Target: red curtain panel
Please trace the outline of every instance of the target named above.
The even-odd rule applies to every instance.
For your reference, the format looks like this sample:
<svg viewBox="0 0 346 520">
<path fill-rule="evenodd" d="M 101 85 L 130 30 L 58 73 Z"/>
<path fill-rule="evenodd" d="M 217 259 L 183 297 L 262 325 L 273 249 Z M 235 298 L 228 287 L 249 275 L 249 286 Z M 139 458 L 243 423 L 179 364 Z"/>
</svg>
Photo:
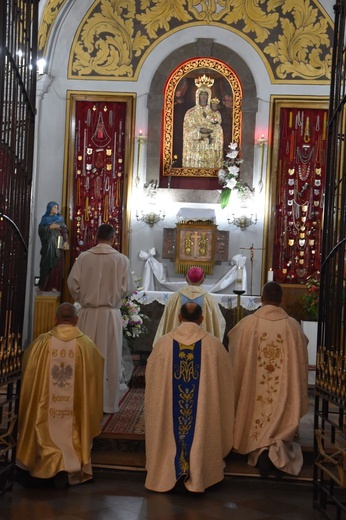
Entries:
<svg viewBox="0 0 346 520">
<path fill-rule="evenodd" d="M 71 249 L 72 262 L 82 252 L 95 245 L 97 227 L 103 223 L 109 223 L 113 225 L 116 231 L 116 249 L 120 250 L 121 246 L 122 226 L 122 208 L 124 177 L 124 142 L 126 114 L 126 103 L 120 102 L 96 102 L 92 101 L 76 101 L 75 130 L 75 143 L 73 177 L 73 203 Z"/>
<path fill-rule="evenodd" d="M 327 109 L 282 108 L 280 115 L 280 127 L 279 148 L 277 168 L 277 190 L 273 256 L 274 279 L 281 283 L 304 283 L 309 276 L 318 273 L 320 269 L 320 256 L 322 233 L 322 220 L 324 199 L 326 156 Z"/>
</svg>

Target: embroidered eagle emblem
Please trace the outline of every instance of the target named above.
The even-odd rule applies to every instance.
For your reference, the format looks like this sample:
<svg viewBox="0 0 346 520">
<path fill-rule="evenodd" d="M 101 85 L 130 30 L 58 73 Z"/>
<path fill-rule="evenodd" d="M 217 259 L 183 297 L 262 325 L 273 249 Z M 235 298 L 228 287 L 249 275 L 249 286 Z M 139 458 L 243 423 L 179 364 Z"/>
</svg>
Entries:
<svg viewBox="0 0 346 520">
<path fill-rule="evenodd" d="M 73 371 L 71 365 L 67 365 L 66 366 L 64 362 L 60 362 L 60 366 L 56 365 L 53 366 L 51 371 L 51 375 L 53 379 L 54 383 L 53 384 L 61 388 L 63 388 L 69 385 L 69 381 L 71 380 L 73 375 Z"/>
</svg>

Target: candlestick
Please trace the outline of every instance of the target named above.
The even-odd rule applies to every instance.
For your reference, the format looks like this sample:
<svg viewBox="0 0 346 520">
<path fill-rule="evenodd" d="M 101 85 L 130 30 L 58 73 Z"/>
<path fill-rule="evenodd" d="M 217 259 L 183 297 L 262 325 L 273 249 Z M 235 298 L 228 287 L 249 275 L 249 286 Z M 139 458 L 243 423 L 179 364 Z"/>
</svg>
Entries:
<svg viewBox="0 0 346 520">
<path fill-rule="evenodd" d="M 270 268 L 267 275 L 267 282 L 269 282 L 273 281 L 273 276 L 274 274 L 272 268 Z"/>
<path fill-rule="evenodd" d="M 241 305 L 241 295 L 245 293 L 245 291 L 243 290 L 239 290 L 235 289 L 233 292 L 237 295 L 237 304 L 236 311 L 234 317 L 234 325 L 236 325 L 243 317 L 243 309 Z"/>
</svg>

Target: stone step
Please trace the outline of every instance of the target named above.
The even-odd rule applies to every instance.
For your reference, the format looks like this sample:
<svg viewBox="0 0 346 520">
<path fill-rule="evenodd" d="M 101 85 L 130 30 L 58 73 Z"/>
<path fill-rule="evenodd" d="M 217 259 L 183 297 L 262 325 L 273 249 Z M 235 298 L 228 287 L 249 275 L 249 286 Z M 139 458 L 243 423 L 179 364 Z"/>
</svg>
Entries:
<svg viewBox="0 0 346 520">
<path fill-rule="evenodd" d="M 106 433 L 102 433 L 93 441 L 92 460 L 92 466 L 100 468 L 120 469 L 134 471 L 145 471 L 145 439 L 144 434 L 132 435 L 123 435 Z M 299 477 L 284 477 L 285 479 L 302 480 L 312 481 L 313 475 L 313 425 L 314 405 L 313 388 L 309 390 L 309 410 L 307 415 L 301 419 L 299 430 L 295 440 L 301 445 L 304 457 L 304 465 Z M 252 467 L 247 464 L 247 457 L 242 455 L 231 452 L 226 461 L 225 474 L 235 476 L 260 477 L 258 470 Z M 141 361 L 137 359 L 129 386 L 131 388 L 144 388 L 145 384 L 145 364 L 146 358 Z"/>
</svg>

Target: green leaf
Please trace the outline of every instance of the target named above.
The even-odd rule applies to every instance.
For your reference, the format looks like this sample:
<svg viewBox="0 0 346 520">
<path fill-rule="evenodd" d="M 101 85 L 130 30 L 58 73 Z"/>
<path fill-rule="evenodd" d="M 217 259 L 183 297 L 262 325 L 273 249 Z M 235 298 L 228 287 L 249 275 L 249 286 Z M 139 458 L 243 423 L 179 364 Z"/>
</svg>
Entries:
<svg viewBox="0 0 346 520">
<path fill-rule="evenodd" d="M 228 205 L 231 193 L 231 189 L 227 188 L 223 188 L 221 193 L 220 200 L 220 205 L 223 210 L 227 205 Z"/>
</svg>

